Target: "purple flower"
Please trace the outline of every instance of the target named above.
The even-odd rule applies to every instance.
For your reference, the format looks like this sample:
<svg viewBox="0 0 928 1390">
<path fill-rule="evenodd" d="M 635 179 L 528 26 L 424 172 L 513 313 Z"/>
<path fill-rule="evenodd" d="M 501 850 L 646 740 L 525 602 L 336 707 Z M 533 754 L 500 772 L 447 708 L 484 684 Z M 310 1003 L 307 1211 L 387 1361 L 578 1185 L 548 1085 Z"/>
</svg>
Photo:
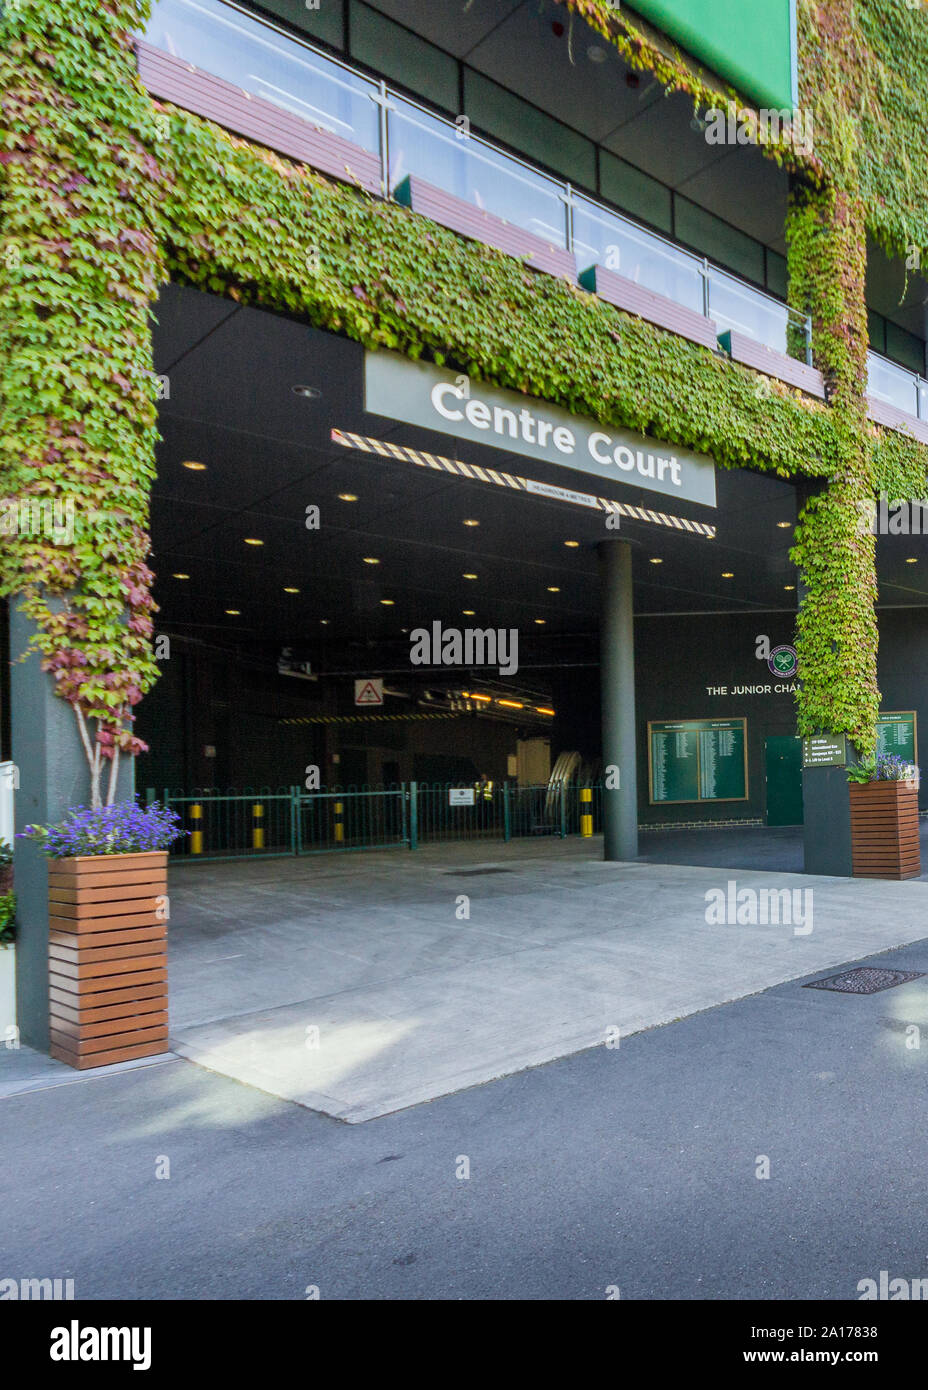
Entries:
<svg viewBox="0 0 928 1390">
<path fill-rule="evenodd" d="M 918 768 L 898 755 L 888 754 L 878 758 L 876 765 L 875 774 L 872 780 L 892 780 L 896 781 L 909 780 L 918 780 Z"/>
<path fill-rule="evenodd" d="M 27 826 L 18 837 L 36 839 L 50 858 L 156 851 L 166 849 L 179 835 L 189 833 L 180 829 L 180 817 L 172 810 L 155 801 L 146 807 L 127 801 L 96 809 L 80 806 L 69 809 L 60 823 L 49 826 Z"/>
</svg>

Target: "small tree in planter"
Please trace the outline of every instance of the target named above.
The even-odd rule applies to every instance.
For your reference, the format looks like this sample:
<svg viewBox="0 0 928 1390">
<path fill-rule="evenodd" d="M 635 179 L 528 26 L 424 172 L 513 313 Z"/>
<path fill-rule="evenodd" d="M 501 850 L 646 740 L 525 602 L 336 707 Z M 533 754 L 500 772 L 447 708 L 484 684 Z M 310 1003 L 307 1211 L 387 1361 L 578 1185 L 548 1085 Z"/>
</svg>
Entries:
<svg viewBox="0 0 928 1390">
<path fill-rule="evenodd" d="M 901 879 L 920 877 L 920 849 L 918 819 L 918 794 L 920 775 L 918 767 L 895 755 L 885 755 L 875 759 L 866 760 L 848 769 L 850 799 L 853 876 Z"/>
<path fill-rule="evenodd" d="M 131 801 L 103 807 L 70 809 L 61 823 L 47 827 L 27 826 L 21 836 L 39 841 L 49 859 L 49 1000 L 52 1055 L 80 1070 L 167 1051 L 167 848 L 180 833 L 178 815 L 158 802 L 144 808 Z"/>
</svg>

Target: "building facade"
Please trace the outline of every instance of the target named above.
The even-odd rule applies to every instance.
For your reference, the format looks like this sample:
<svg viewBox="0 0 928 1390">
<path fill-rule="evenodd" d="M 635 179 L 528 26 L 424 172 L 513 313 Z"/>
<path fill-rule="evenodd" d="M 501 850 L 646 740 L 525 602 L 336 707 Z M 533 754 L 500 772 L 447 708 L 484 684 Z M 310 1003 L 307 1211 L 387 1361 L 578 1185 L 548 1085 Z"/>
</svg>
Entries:
<svg viewBox="0 0 928 1390">
<path fill-rule="evenodd" d="M 928 440 L 924 171 L 928 140 L 919 104 L 928 65 L 928 9 L 894 0 L 694 4 L 689 0 L 429 0 L 76 2 L 5 4 L 0 59 L 4 116 L 0 161 L 3 585 L 9 604 L 4 754 L 19 768 L 18 821 L 47 821 L 85 799 L 96 745 L 111 795 L 270 787 L 536 784 L 564 753 L 601 782 L 606 854 L 633 858 L 639 824 L 805 823 L 809 872 L 851 871 L 845 770 L 800 766 L 799 736 L 845 735 L 851 759 L 917 725 L 928 645 L 921 522 Z M 19 1010 L 25 1039 L 43 1046 L 47 987 L 43 866 L 33 845 L 17 850 Z"/>
</svg>

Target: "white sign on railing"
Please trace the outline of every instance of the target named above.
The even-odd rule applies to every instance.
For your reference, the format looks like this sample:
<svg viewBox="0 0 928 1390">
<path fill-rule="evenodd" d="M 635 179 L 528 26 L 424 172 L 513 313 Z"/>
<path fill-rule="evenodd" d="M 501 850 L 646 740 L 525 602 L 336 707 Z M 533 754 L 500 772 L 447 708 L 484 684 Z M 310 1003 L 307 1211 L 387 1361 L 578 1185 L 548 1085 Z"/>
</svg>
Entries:
<svg viewBox="0 0 928 1390">
<path fill-rule="evenodd" d="M 18 769 L 12 761 L 0 763 L 0 842 L 4 842 L 12 848 L 14 837 L 14 791 L 18 784 Z"/>
</svg>

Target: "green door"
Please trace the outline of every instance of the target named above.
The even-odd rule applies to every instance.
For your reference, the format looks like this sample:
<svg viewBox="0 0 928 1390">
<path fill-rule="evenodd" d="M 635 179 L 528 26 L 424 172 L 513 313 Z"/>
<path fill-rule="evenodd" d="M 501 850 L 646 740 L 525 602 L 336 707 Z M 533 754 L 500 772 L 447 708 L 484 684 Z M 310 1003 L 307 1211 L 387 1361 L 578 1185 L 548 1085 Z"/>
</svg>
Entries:
<svg viewBox="0 0 928 1390">
<path fill-rule="evenodd" d="M 774 736 L 766 739 L 765 748 L 767 806 L 767 825 L 772 826 L 793 826 L 803 824 L 802 765 L 802 743 L 800 738 L 792 736 Z"/>
</svg>

